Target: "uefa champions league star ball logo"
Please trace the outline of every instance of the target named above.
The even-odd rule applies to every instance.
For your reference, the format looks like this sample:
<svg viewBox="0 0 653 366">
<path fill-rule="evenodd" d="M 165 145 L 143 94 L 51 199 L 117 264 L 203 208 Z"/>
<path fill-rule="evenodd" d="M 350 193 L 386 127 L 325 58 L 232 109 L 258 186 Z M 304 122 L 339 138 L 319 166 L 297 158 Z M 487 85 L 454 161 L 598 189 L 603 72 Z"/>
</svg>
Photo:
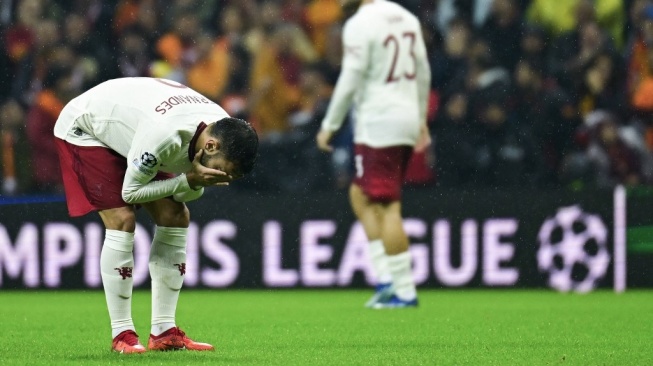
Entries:
<svg viewBox="0 0 653 366">
<path fill-rule="evenodd" d="M 144 167 L 151 168 L 155 167 L 157 164 L 157 158 L 152 154 L 148 152 L 146 152 L 141 155 L 141 163 Z"/>
<path fill-rule="evenodd" d="M 595 288 L 600 280 L 605 276 L 610 260 L 610 255 L 607 248 L 607 239 L 608 231 L 600 216 L 583 212 L 579 205 L 560 208 L 554 216 L 546 220 L 540 229 L 538 236 L 539 248 L 537 254 L 538 267 L 540 271 L 548 273 L 549 277 L 549 285 L 556 290 L 565 291 L 588 292 Z"/>
</svg>

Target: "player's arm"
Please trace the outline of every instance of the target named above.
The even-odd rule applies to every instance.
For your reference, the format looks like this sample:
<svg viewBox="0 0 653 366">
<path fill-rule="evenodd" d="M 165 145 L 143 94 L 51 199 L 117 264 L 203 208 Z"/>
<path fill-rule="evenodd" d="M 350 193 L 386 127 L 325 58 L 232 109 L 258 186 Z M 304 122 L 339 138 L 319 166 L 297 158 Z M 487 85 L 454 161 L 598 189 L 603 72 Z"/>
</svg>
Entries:
<svg viewBox="0 0 653 366">
<path fill-rule="evenodd" d="M 228 185 L 232 178 L 223 171 L 206 167 L 200 163 L 203 150 L 199 151 L 195 156 L 190 170 L 184 174 L 166 180 L 152 181 L 156 174 L 161 161 L 165 161 L 167 154 L 165 149 L 157 155 L 137 148 L 134 153 L 130 152 L 128 166 L 123 184 L 122 193 L 123 200 L 127 203 L 133 204 L 153 201 L 170 196 L 178 202 L 186 202 L 199 198 L 203 193 L 203 187 Z"/>
<path fill-rule="evenodd" d="M 166 197 L 184 193 L 189 193 L 193 190 L 189 184 L 185 174 L 182 174 L 173 178 L 159 181 L 151 181 L 156 175 L 163 161 L 170 155 L 168 139 L 164 138 L 158 141 L 154 133 L 147 137 L 137 132 L 134 140 L 140 143 L 134 143 L 127 156 L 127 167 L 122 188 L 122 197 L 125 202 L 131 204 L 150 202 Z"/>
<path fill-rule="evenodd" d="M 173 178 L 159 181 L 150 181 L 156 174 L 156 172 L 152 175 L 142 173 L 128 168 L 123 184 L 122 195 L 123 200 L 129 204 L 134 204 L 154 201 L 163 198 L 171 196 L 176 200 L 182 202 L 189 201 L 192 196 L 190 191 L 192 190 L 188 184 L 185 174 L 182 174 Z M 201 195 L 201 192 L 196 193 Z"/>
<path fill-rule="evenodd" d="M 418 84 L 419 112 L 419 117 L 422 124 L 421 127 L 419 140 L 415 146 L 415 149 L 418 153 L 424 151 L 431 143 L 431 139 L 427 121 L 428 107 L 431 79 L 431 72 L 426 47 L 421 32 L 418 32 L 418 38 L 416 44 L 416 80 Z"/>
<path fill-rule="evenodd" d="M 357 88 L 362 80 L 369 61 L 369 45 L 365 36 L 365 31 L 356 23 L 352 19 L 345 26 L 343 33 L 343 46 L 344 52 L 341 72 L 337 82 L 326 114 L 321 125 L 321 130 L 317 138 L 318 145 L 322 150 L 330 151 L 329 141 L 335 132 L 341 127 L 345 117 L 353 103 L 353 98 Z"/>
<path fill-rule="evenodd" d="M 426 47 L 421 32 L 418 32 L 418 39 L 416 43 L 416 80 L 418 84 L 418 93 L 420 113 L 420 121 L 425 124 L 427 123 L 427 114 L 431 80 L 431 72 Z"/>
<path fill-rule="evenodd" d="M 200 189 L 194 190 L 173 194 L 173 200 L 177 202 L 187 202 L 195 200 L 199 198 L 203 195 L 204 191 L 204 187 L 201 187 Z"/>
<path fill-rule="evenodd" d="M 337 131 L 341 126 L 347 113 L 351 107 L 356 89 L 362 79 L 363 71 L 351 68 L 343 68 L 339 77 L 326 114 L 321 126 L 322 130 L 333 131 Z"/>
<path fill-rule="evenodd" d="M 330 141 L 335 132 L 341 127 L 345 117 L 353 102 L 353 98 L 356 88 L 362 78 L 362 72 L 359 70 L 343 68 L 340 75 L 337 83 L 326 115 L 322 123 L 320 131 L 317 138 L 319 148 L 325 151 L 331 151 Z"/>
</svg>

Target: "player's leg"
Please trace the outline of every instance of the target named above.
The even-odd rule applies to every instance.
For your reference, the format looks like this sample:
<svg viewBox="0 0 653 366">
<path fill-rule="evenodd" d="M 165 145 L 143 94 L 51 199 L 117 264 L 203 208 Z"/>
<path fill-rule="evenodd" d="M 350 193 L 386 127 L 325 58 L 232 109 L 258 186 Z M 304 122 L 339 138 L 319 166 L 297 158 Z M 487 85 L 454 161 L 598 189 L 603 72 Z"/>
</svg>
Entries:
<svg viewBox="0 0 653 366">
<path fill-rule="evenodd" d="M 403 177 L 409 159 L 412 154 L 412 146 L 393 146 L 381 148 L 374 148 L 363 145 L 356 145 L 358 175 L 355 183 L 359 184 L 362 193 L 368 202 L 368 206 L 372 207 L 380 218 L 380 238 L 383 243 L 386 255 L 388 271 L 392 279 L 393 296 L 385 298 L 375 303 L 372 307 L 397 307 L 416 306 L 417 302 L 414 282 L 411 269 L 411 259 L 408 247 L 408 239 L 404 231 L 400 200 Z"/>
<path fill-rule="evenodd" d="M 151 335 L 148 344 L 148 349 L 159 350 L 188 349 L 193 350 L 213 350 L 211 345 L 192 341 L 177 327 L 175 319 L 176 308 L 186 269 L 186 254 L 187 234 L 190 218 L 189 212 L 185 204 L 177 202 L 168 198 L 142 204 L 152 217 L 157 225 L 150 252 L 149 267 L 152 284 L 152 322 Z"/>
<path fill-rule="evenodd" d="M 369 253 L 370 259 L 377 281 L 375 295 L 366 302 L 365 306 L 369 307 L 376 302 L 389 295 L 392 278 L 388 269 L 387 258 L 381 236 L 382 222 L 382 213 L 377 206 L 368 199 L 359 185 L 353 183 L 350 187 L 350 203 L 353 211 L 358 220 L 361 222 L 369 242 Z"/>
<path fill-rule="evenodd" d="M 121 195 L 122 182 L 126 166 L 126 160 L 118 154 L 104 147 L 92 146 L 76 146 L 56 137 L 55 142 L 57 146 L 69 213 L 73 217 L 81 216 L 93 211 L 98 211 L 106 228 L 104 244 L 100 256 L 101 275 L 112 327 L 112 349 L 122 353 L 140 353 L 146 350 L 139 342 L 135 332 L 131 314 L 131 300 L 133 284 L 132 274 L 134 262 L 133 255 L 135 219 L 133 208 L 123 201 Z M 62 118 L 67 117 L 62 113 Z"/>
<path fill-rule="evenodd" d="M 401 201 L 394 201 L 389 203 L 381 205 L 382 215 L 382 237 L 388 257 L 388 267 L 392 277 L 392 282 L 395 295 L 399 301 L 394 301 L 394 305 L 400 306 L 405 305 L 411 306 L 417 304 L 417 295 L 411 267 L 411 257 L 409 249 L 409 241 L 403 227 L 403 220 L 401 212 Z"/>
<path fill-rule="evenodd" d="M 355 145 L 355 160 L 356 176 L 350 187 L 350 203 L 355 214 L 363 226 L 369 242 L 368 250 L 371 263 L 376 276 L 375 294 L 365 303 L 365 307 L 370 307 L 378 301 L 387 300 L 392 294 L 391 282 L 392 278 L 388 269 L 387 258 L 382 237 L 382 213 L 370 197 L 368 190 L 372 189 L 378 178 L 378 155 L 375 150 L 364 145 Z"/>
<path fill-rule="evenodd" d="M 126 206 L 117 208 L 98 211 L 106 229 L 105 238 L 100 257 L 100 264 L 101 276 L 111 323 L 114 350 L 123 353 L 140 353 L 146 350 L 138 341 L 131 313 L 133 285 L 133 276 L 134 258 L 133 254 L 134 242 L 135 216 L 133 207 Z"/>
<path fill-rule="evenodd" d="M 189 221 L 189 213 L 185 204 L 176 202 L 170 199 L 162 199 L 152 202 L 143 204 L 144 207 L 153 218 L 157 226 L 156 227 L 150 252 L 149 267 L 152 284 L 152 328 L 151 333 L 158 336 L 165 331 L 176 326 L 175 321 L 175 313 L 179 295 L 184 279 L 186 260 L 186 240 Z"/>
<path fill-rule="evenodd" d="M 385 250 L 388 256 L 392 256 L 402 253 L 407 252 L 409 248 L 409 241 L 407 236 L 403 227 L 403 218 L 401 212 L 401 201 L 391 201 L 393 202 L 377 204 L 378 209 L 380 212 L 381 220 L 381 237 L 385 245 Z"/>
</svg>

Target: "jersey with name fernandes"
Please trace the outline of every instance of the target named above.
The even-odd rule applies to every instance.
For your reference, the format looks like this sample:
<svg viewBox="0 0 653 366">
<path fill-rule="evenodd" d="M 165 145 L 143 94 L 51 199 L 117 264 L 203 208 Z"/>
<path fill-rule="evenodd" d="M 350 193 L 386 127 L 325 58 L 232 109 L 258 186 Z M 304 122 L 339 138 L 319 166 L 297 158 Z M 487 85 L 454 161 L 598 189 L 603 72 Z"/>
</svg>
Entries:
<svg viewBox="0 0 653 366">
<path fill-rule="evenodd" d="M 176 173 L 185 172 L 189 167 L 188 146 L 200 122 L 210 123 L 229 116 L 221 107 L 195 91 L 185 86 L 169 80 L 148 78 L 122 78 L 105 82 L 89 90 L 71 101 L 64 109 L 54 129 L 55 136 L 65 140 L 74 145 L 87 146 L 105 146 L 117 152 L 128 159 L 131 164 L 133 160 L 138 160 L 143 170 L 154 163 L 151 158 L 140 163 L 143 154 L 152 155 L 157 162 L 157 170 Z"/>
<path fill-rule="evenodd" d="M 85 92 L 66 105 L 55 125 L 54 135 L 74 145 L 83 146 L 102 146 L 113 150 L 127 159 L 127 169 L 124 187 L 146 184 L 160 171 L 175 173 L 186 173 L 192 166 L 189 156 L 189 146 L 201 122 L 211 123 L 229 116 L 222 108 L 199 93 L 181 84 L 170 80 L 150 78 L 122 78 L 107 81 Z M 177 193 L 190 190 L 184 176 L 173 189 L 169 187 L 158 193 Z M 153 196 L 138 198 L 142 201 Z"/>
</svg>

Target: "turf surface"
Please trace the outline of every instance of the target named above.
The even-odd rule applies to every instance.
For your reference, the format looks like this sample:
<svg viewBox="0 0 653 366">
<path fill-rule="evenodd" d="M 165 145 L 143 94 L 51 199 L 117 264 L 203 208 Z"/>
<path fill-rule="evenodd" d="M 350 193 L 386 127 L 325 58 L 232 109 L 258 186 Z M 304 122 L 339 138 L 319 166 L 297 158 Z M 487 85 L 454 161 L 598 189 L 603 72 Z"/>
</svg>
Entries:
<svg viewBox="0 0 653 366">
<path fill-rule="evenodd" d="M 653 365 L 653 291 L 632 291 L 619 295 L 607 291 L 584 295 L 567 295 L 544 291 L 420 291 L 420 309 L 394 310 L 369 310 L 362 307 L 369 291 L 185 291 L 182 295 L 178 311 L 178 324 L 194 339 L 215 344 L 216 352 L 151 352 L 141 355 L 122 355 L 109 352 L 110 335 L 103 292 L 0 291 L 0 316 L 1 322 L 0 365 L 81 365 L 85 364 L 184 365 L 206 364 L 213 365 L 440 365 L 457 364 L 480 365 Z M 133 314 L 142 343 L 146 344 L 149 331 L 150 300 L 148 291 L 139 291 L 134 294 Z"/>
</svg>

